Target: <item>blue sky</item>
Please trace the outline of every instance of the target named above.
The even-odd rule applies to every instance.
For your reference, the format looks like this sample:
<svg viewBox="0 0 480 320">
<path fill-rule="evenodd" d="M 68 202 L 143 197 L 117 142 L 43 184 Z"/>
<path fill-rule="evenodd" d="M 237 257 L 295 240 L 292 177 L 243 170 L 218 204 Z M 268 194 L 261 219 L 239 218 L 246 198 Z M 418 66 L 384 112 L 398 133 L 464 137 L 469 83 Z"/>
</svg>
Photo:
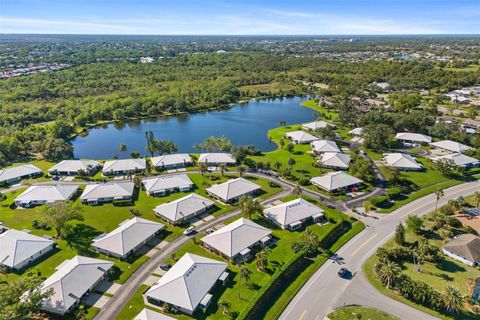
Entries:
<svg viewBox="0 0 480 320">
<path fill-rule="evenodd" d="M 0 0 L 0 33 L 61 33 L 84 34 L 215 34 L 230 35 L 253 34 L 259 35 L 324 34 L 480 34 L 480 0 L 342 0 L 293 1 L 277 0 L 255 1 L 251 0 L 235 1 L 146 0 Z"/>
</svg>

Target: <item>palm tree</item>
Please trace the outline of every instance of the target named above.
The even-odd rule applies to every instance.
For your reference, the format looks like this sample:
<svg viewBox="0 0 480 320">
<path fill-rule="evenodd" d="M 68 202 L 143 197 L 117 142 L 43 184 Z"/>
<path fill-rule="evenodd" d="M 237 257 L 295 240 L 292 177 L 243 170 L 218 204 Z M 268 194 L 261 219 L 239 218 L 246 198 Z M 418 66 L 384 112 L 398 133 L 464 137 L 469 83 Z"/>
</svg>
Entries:
<svg viewBox="0 0 480 320">
<path fill-rule="evenodd" d="M 296 162 L 293 158 L 292 158 L 289 158 L 288 160 L 288 164 L 290 167 L 291 170 L 293 166 Z"/>
<path fill-rule="evenodd" d="M 219 164 L 218 168 L 219 168 L 221 175 L 222 176 L 224 176 L 224 174 L 227 169 L 225 164 Z"/>
<path fill-rule="evenodd" d="M 395 278 L 401 271 L 401 268 L 396 262 L 390 261 L 385 262 L 387 263 L 377 262 L 374 267 L 375 271 L 375 272 L 380 279 L 382 283 L 384 283 L 389 289 Z"/>
<path fill-rule="evenodd" d="M 474 193 L 474 197 L 476 204 L 477 209 L 480 205 L 480 192 L 478 191 Z"/>
<path fill-rule="evenodd" d="M 198 164 L 199 172 L 200 170 L 202 177 L 207 170 L 208 170 L 208 166 L 207 163 L 203 162 L 199 162 Z"/>
<path fill-rule="evenodd" d="M 263 206 L 259 200 L 255 200 L 250 196 L 246 195 L 248 196 L 244 196 L 240 197 L 239 202 L 239 207 L 242 213 L 242 214 L 248 216 L 250 220 L 251 219 L 253 214 L 257 212 L 262 212 L 263 210 Z"/>
<path fill-rule="evenodd" d="M 127 150 L 127 146 L 124 144 L 120 144 L 119 147 L 119 151 L 122 152 L 126 152 Z"/>
<path fill-rule="evenodd" d="M 224 315 L 228 315 L 230 311 L 231 305 L 230 303 L 224 300 L 218 302 L 218 306 L 221 310 L 222 308 L 222 314 Z"/>
<path fill-rule="evenodd" d="M 251 279 L 251 275 L 252 273 L 246 266 L 242 266 L 240 269 L 240 277 L 241 279 L 244 283 L 245 284 L 249 283 Z"/>
<path fill-rule="evenodd" d="M 282 166 L 282 164 L 278 161 L 277 160 L 274 164 L 274 166 L 277 172 L 278 171 L 279 171 Z"/>
<path fill-rule="evenodd" d="M 435 206 L 434 217 L 435 222 L 436 222 L 437 216 L 438 203 L 440 199 L 444 196 L 444 191 L 440 189 L 436 191 L 435 192 L 436 202 Z"/>
<path fill-rule="evenodd" d="M 302 189 L 299 185 L 295 185 L 295 187 L 293 187 L 292 192 L 292 194 L 297 195 L 301 195 L 302 193 Z"/>
<path fill-rule="evenodd" d="M 244 176 L 243 175 L 243 173 L 245 173 L 247 169 L 245 165 L 241 165 L 237 167 L 239 174 L 240 177 Z"/>
<path fill-rule="evenodd" d="M 268 265 L 268 253 L 269 253 L 268 249 L 262 249 L 257 255 L 256 266 L 258 270 L 265 270 L 265 269 Z"/>
<path fill-rule="evenodd" d="M 462 309 L 465 303 L 465 297 L 455 286 L 449 285 L 445 288 L 445 289 L 442 295 L 443 299 L 444 306 L 447 311 L 451 313 L 456 313 L 461 309 Z"/>
</svg>

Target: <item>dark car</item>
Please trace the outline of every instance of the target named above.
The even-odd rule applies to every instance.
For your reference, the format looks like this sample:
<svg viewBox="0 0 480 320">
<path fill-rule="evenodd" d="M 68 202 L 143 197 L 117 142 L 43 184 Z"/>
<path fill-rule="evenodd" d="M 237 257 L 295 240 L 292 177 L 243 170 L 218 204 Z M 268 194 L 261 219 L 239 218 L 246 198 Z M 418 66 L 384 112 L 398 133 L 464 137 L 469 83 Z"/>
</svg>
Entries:
<svg viewBox="0 0 480 320">
<path fill-rule="evenodd" d="M 338 276 L 342 278 L 348 279 L 351 278 L 351 274 L 349 270 L 347 268 L 343 268 L 343 266 L 338 272 Z"/>
<path fill-rule="evenodd" d="M 158 267 L 161 267 L 159 268 L 165 271 L 168 271 L 171 267 L 171 265 L 169 264 L 162 264 Z"/>
</svg>

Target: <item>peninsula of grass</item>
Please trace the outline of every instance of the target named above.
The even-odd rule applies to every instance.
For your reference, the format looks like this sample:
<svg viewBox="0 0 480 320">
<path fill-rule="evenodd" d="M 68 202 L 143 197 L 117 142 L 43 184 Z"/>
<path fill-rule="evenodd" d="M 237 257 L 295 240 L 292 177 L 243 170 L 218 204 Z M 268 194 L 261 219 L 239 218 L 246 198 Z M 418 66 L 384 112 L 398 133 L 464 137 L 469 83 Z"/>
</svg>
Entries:
<svg viewBox="0 0 480 320">
<path fill-rule="evenodd" d="M 350 320 L 357 319 L 380 320 L 400 320 L 400 319 L 382 311 L 372 308 L 360 306 L 348 306 L 342 307 L 337 309 L 333 312 L 327 315 L 330 320 Z"/>
</svg>

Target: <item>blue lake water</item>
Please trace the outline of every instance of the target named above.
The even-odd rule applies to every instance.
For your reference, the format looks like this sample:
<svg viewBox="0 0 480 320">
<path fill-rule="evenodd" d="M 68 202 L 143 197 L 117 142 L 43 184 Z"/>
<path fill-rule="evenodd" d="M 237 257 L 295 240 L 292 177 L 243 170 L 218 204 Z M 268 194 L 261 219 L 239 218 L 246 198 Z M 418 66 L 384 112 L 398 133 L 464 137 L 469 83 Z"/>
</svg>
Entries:
<svg viewBox="0 0 480 320">
<path fill-rule="evenodd" d="M 276 145 L 268 139 L 267 134 L 268 130 L 279 126 L 280 121 L 285 121 L 289 124 L 302 123 L 314 120 L 314 111 L 308 108 L 303 107 L 299 104 L 307 98 L 293 97 L 295 98 L 280 98 L 268 100 L 251 101 L 244 104 L 237 104 L 226 110 L 216 111 L 171 117 L 131 121 L 123 123 L 115 123 L 97 127 L 90 130 L 87 136 L 79 137 L 72 140 L 75 158 L 108 159 L 116 156 L 127 159 L 132 151 L 137 151 L 144 155 L 148 154 L 145 150 L 146 143 L 145 132 L 149 130 L 153 131 L 156 139 L 165 139 L 172 140 L 178 147 L 178 152 L 200 152 L 193 147 L 207 137 L 224 135 L 231 140 L 234 145 L 252 145 L 260 151 L 270 151 L 275 149 Z M 119 152 L 119 144 L 126 144 L 128 151 L 123 153 Z"/>
</svg>

